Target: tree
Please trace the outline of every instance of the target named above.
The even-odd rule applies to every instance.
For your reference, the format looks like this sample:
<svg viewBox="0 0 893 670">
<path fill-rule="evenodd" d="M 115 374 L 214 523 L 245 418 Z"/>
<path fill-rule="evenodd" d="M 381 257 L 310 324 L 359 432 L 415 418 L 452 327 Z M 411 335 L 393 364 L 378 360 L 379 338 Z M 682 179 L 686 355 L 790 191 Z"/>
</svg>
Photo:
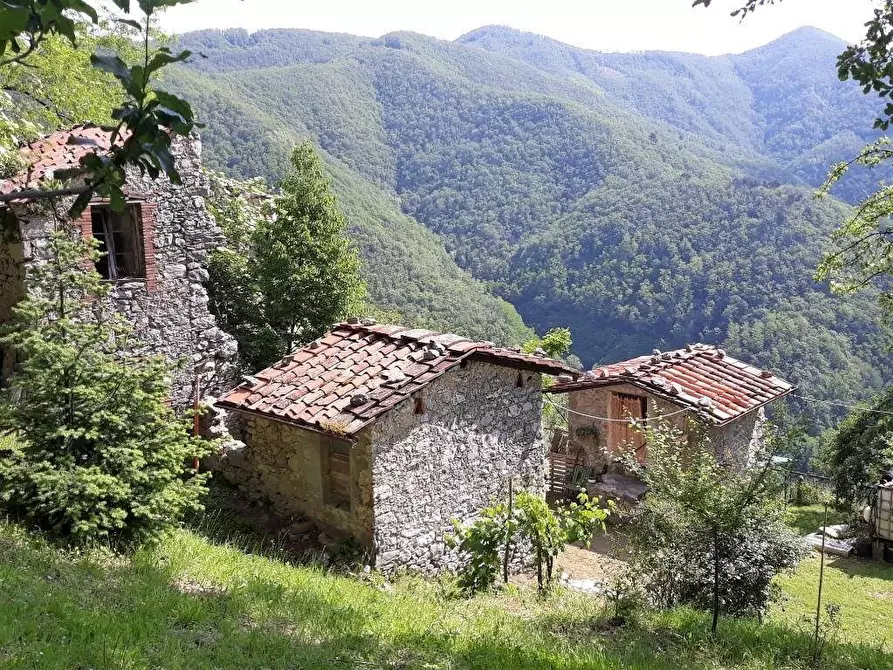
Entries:
<svg viewBox="0 0 893 670">
<path fill-rule="evenodd" d="M 360 307 L 366 288 L 359 274 L 360 262 L 355 248 L 347 236 L 347 222 L 339 209 L 321 160 L 311 144 L 306 142 L 295 149 L 291 158 L 292 171 L 283 182 L 280 194 L 271 198 L 264 197 L 258 182 L 240 184 L 215 178 L 218 185 L 212 208 L 228 239 L 227 249 L 212 254 L 210 287 L 211 305 L 223 328 L 237 338 L 246 364 L 255 370 L 268 366 L 301 344 L 320 336 L 336 322 Z"/>
<path fill-rule="evenodd" d="M 715 636 L 721 612 L 731 615 L 762 614 L 773 595 L 773 579 L 780 571 L 792 569 L 804 554 L 803 544 L 783 523 L 783 511 L 769 476 L 769 458 L 755 468 L 740 473 L 719 464 L 705 439 L 687 440 L 676 427 L 661 422 L 644 427 L 648 448 L 648 462 L 645 467 L 629 457 L 629 466 L 649 488 L 632 533 L 633 572 L 642 577 L 649 597 L 660 606 L 687 604 L 712 611 L 712 632 Z"/>
<path fill-rule="evenodd" d="M 548 356 L 555 359 L 560 359 L 570 352 L 573 343 L 570 329 L 558 327 L 550 329 L 542 338 L 535 337 L 525 342 L 522 346 L 522 351 L 528 354 L 540 349 Z"/>
<path fill-rule="evenodd" d="M 841 423 L 822 452 L 823 463 L 834 481 L 836 497 L 843 502 L 851 505 L 861 501 L 865 486 L 879 482 L 882 474 L 893 467 L 893 389 L 888 389 L 871 403 L 867 411 L 855 410 Z"/>
<path fill-rule="evenodd" d="M 187 50 L 175 53 L 163 46 L 152 48 L 150 37 L 153 18 L 160 9 L 192 0 L 136 0 L 143 19 L 119 18 L 119 22 L 139 32 L 141 39 L 140 59 L 130 65 L 117 54 L 99 50 L 89 58 L 92 66 L 117 80 L 121 93 L 121 102 L 112 110 L 111 150 L 102 154 L 92 153 L 85 156 L 79 169 L 65 175 L 66 179 L 78 178 L 78 182 L 51 190 L 32 189 L 12 194 L 0 194 L 0 203 L 18 199 L 42 199 L 77 194 L 71 209 L 73 216 L 81 213 L 94 195 L 109 198 L 113 209 L 123 210 L 125 201 L 122 189 L 129 166 L 155 179 L 163 173 L 176 184 L 180 182 L 171 151 L 172 136 L 187 135 L 197 127 L 191 106 L 184 100 L 152 85 L 155 79 L 164 66 L 187 60 L 192 54 Z M 78 38 L 78 26 L 86 21 L 99 24 L 99 3 L 88 0 L 9 0 L 0 5 L 0 71 L 25 64 L 51 44 L 54 36 L 62 36 L 75 46 Z M 0 117 L 0 141 L 14 139 L 23 129 L 7 116 L 6 121 Z M 115 6 L 127 14 L 131 13 L 131 0 L 113 0 Z M 38 103 L 42 98 L 19 92 Z"/>
<path fill-rule="evenodd" d="M 79 230 L 61 226 L 51 236 L 48 247 L 49 260 L 29 269 L 29 293 L 14 309 L 14 322 L 4 329 L 0 343 L 13 351 L 18 365 L 0 404 L 0 434 L 12 436 L 13 444 L 0 451 L 0 499 L 10 511 L 54 535 L 79 544 L 95 540 L 133 541 L 147 538 L 178 522 L 187 510 L 198 509 L 207 476 L 187 469 L 187 460 L 206 454 L 209 443 L 190 436 L 190 422 L 176 418 L 168 404 L 171 370 L 162 357 L 142 355 L 128 323 L 107 311 L 105 297 L 108 287 L 90 265 L 98 256 L 94 242 L 82 239 Z"/>
</svg>

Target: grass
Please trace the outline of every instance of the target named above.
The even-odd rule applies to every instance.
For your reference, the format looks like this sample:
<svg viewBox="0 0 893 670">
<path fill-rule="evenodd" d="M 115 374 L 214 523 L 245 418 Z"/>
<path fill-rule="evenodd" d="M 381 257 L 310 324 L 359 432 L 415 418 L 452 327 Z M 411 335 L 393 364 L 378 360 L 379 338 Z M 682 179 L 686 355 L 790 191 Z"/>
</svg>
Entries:
<svg viewBox="0 0 893 670">
<path fill-rule="evenodd" d="M 707 615 L 683 609 L 643 616 L 638 624 L 614 627 L 596 599 L 561 592 L 540 600 L 533 592 L 515 588 L 501 594 L 468 600 L 453 598 L 447 585 L 408 577 L 388 585 L 375 575 L 340 576 L 316 567 L 295 565 L 211 541 L 191 531 L 177 531 L 162 542 L 127 558 L 100 551 L 77 553 L 60 551 L 12 524 L 0 523 L 0 668 L 82 669 L 205 668 L 444 668 L 561 668 L 571 670 L 610 668 L 735 669 L 806 668 L 809 636 L 791 623 L 798 607 L 808 608 L 814 570 L 812 562 L 785 586 L 792 592 L 791 608 L 761 625 L 753 621 L 722 621 L 718 641 L 709 640 Z M 828 651 L 826 668 L 893 668 L 893 654 L 867 646 L 855 618 L 844 639 Z M 847 579 L 857 580 L 865 593 L 890 587 L 884 571 L 853 574 L 854 567 L 839 565 L 840 574 L 829 579 L 829 591 L 847 590 Z"/>
<path fill-rule="evenodd" d="M 789 506 L 787 514 L 787 524 L 800 535 L 805 535 L 817 531 L 819 527 L 823 525 L 824 515 L 824 504 L 813 504 L 802 506 Z M 828 525 L 834 525 L 846 522 L 850 515 L 846 512 L 841 511 L 829 506 L 828 513 Z"/>
<path fill-rule="evenodd" d="M 878 646 L 893 652 L 893 565 L 884 562 L 826 556 L 823 592 L 823 603 L 840 605 L 841 637 L 852 642 Z M 814 554 L 801 563 L 794 575 L 780 577 L 779 583 L 787 597 L 785 603 L 773 612 L 773 619 L 797 627 L 805 617 L 815 613 L 820 561 L 818 555 Z"/>
</svg>

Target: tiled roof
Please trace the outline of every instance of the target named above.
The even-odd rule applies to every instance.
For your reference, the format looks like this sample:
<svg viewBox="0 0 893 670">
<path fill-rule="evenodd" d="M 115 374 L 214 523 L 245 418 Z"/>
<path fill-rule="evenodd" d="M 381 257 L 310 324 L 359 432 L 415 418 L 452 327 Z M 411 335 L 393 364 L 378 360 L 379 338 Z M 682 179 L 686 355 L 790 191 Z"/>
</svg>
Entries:
<svg viewBox="0 0 893 670">
<path fill-rule="evenodd" d="M 43 178 L 50 178 L 60 171 L 68 171 L 79 168 L 81 159 L 89 153 L 108 151 L 110 147 L 110 132 L 94 125 L 88 124 L 73 127 L 69 130 L 54 132 L 21 148 L 20 151 L 28 166 L 26 170 L 11 179 L 0 181 L 0 193 L 6 194 L 25 189 L 37 187 Z"/>
<path fill-rule="evenodd" d="M 716 424 L 724 424 L 779 398 L 794 390 L 793 385 L 769 372 L 757 368 L 727 355 L 723 350 L 703 344 L 695 344 L 680 350 L 662 353 L 656 350 L 653 354 L 596 368 L 573 381 L 560 382 L 547 390 L 552 393 L 563 393 L 602 386 L 629 383 L 680 406 L 692 407 L 698 414 Z"/>
<path fill-rule="evenodd" d="M 378 325 L 369 319 L 359 323 L 341 323 L 323 337 L 291 354 L 276 364 L 250 377 L 246 382 L 223 396 L 217 403 L 223 407 L 260 414 L 313 429 L 351 436 L 384 413 L 466 359 L 480 360 L 508 367 L 545 373 L 575 375 L 579 373 L 557 361 L 541 356 L 521 354 L 519 350 L 497 348 L 490 342 L 473 341 L 460 336 L 392 325 Z"/>
</svg>

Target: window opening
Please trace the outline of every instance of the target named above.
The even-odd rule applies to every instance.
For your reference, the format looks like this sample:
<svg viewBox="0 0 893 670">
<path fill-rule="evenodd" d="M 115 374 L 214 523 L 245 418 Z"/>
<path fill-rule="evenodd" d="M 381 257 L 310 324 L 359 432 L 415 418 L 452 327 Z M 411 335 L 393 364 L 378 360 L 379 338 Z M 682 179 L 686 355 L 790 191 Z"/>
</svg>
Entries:
<svg viewBox="0 0 893 670">
<path fill-rule="evenodd" d="M 91 206 L 92 236 L 100 242 L 99 250 L 104 255 L 96 262 L 96 270 L 104 279 L 113 280 L 128 278 L 145 278 L 146 274 L 140 208 L 138 204 L 129 204 L 122 213 L 115 212 L 106 206 Z"/>
</svg>

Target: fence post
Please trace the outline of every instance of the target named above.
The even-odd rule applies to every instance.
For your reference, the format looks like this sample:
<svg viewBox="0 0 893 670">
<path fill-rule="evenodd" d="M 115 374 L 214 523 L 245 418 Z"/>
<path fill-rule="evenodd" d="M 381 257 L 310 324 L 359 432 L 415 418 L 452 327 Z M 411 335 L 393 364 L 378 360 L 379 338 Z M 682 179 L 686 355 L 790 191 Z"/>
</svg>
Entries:
<svg viewBox="0 0 893 670">
<path fill-rule="evenodd" d="M 822 601 L 825 548 L 825 543 L 827 524 L 827 518 L 828 504 L 826 501 L 824 505 L 822 541 L 821 547 L 819 580 L 816 613 L 816 618 L 813 647 L 813 665 L 816 666 L 818 662 L 819 650 L 818 643 L 820 628 L 821 607 Z"/>
<path fill-rule="evenodd" d="M 508 585 L 509 577 L 509 564 L 511 541 L 511 534 L 507 533 L 504 550 L 503 563 L 503 575 L 504 583 Z M 507 521 L 510 525 L 513 512 L 513 480 L 511 476 L 509 476 L 508 485 L 508 512 Z"/>
</svg>

